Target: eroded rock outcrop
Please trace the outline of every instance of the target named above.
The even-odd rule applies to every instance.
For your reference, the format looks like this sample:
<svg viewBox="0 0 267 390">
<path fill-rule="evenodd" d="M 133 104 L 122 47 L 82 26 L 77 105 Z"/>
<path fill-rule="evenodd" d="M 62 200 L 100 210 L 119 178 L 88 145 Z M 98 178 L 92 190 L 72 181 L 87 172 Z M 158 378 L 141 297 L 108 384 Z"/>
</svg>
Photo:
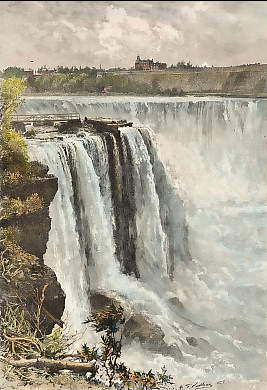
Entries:
<svg viewBox="0 0 267 390">
<path fill-rule="evenodd" d="M 36 179 L 20 184 L 13 185 L 9 184 L 2 188 L 1 196 L 7 196 L 11 198 L 17 198 L 24 200 L 33 194 L 38 194 L 43 201 L 43 207 L 35 212 L 24 215 L 16 216 L 1 220 L 1 227 L 6 228 L 11 227 L 16 229 L 17 235 L 17 244 L 26 252 L 33 255 L 37 258 L 30 272 L 32 277 L 34 274 L 34 284 L 28 288 L 21 289 L 20 292 L 23 296 L 26 305 L 29 312 L 33 311 L 38 298 L 35 292 L 41 294 L 44 288 L 44 298 L 42 305 L 41 325 L 43 333 L 50 333 L 55 324 L 62 325 L 61 317 L 63 313 L 65 305 L 65 295 L 60 285 L 54 272 L 44 264 L 43 255 L 45 254 L 49 233 L 51 226 L 51 220 L 49 214 L 49 206 L 53 199 L 57 191 L 58 185 L 56 177 L 47 174 L 49 168 L 34 161 L 32 164 L 32 171 L 35 171 Z M 14 298 L 14 286 L 3 277 L 0 277 L 0 305 L 3 306 Z"/>
</svg>

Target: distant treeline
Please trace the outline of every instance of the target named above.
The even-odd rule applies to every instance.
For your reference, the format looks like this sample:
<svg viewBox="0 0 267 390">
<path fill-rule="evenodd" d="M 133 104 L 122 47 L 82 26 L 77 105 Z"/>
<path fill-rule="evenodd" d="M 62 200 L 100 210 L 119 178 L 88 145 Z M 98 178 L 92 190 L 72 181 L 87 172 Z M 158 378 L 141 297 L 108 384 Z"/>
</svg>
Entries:
<svg viewBox="0 0 267 390">
<path fill-rule="evenodd" d="M 70 67 L 64 66 L 58 66 L 58 67 L 53 69 L 55 72 L 65 74 L 73 73 L 77 74 L 82 73 L 86 74 L 95 75 L 97 74 L 97 69 L 95 68 L 91 68 L 87 66 L 85 67 L 78 67 L 74 66 Z M 46 67 L 42 67 L 37 69 L 37 73 L 41 73 L 46 71 Z"/>
<path fill-rule="evenodd" d="M 27 92 L 34 93 L 85 93 L 113 93 L 145 95 L 153 95 L 180 96 L 184 95 L 183 91 L 176 88 L 162 90 L 159 85 L 159 82 L 155 79 L 150 83 L 134 80 L 124 75 L 103 72 L 100 78 L 97 70 L 89 67 L 82 68 L 72 67 L 58 67 L 57 72 L 51 73 L 44 73 L 40 75 L 25 75 L 23 68 L 15 67 L 10 67 L 5 69 L 2 75 L 3 78 L 15 77 L 22 78 L 27 78 L 28 87 Z"/>
<path fill-rule="evenodd" d="M 171 70 L 176 69 L 195 69 L 206 68 L 206 66 L 193 65 L 190 61 L 186 62 L 184 61 L 180 61 L 179 63 L 178 61 L 176 65 L 172 64 L 167 68 Z"/>
<path fill-rule="evenodd" d="M 85 67 L 80 66 L 78 67 L 74 66 L 70 67 L 66 66 L 59 66 L 53 70 L 57 73 L 62 73 L 66 74 L 71 73 L 79 74 L 77 73 L 84 74 L 89 74 L 96 75 L 97 73 L 98 72 L 105 71 L 107 70 L 101 69 L 97 69 L 94 67 L 91 68 L 87 66 Z M 126 68 L 114 67 L 116 68 L 110 68 L 106 71 L 111 71 L 109 72 L 116 71 L 124 71 L 128 69 Z M 41 67 L 36 71 L 42 73 L 46 69 L 45 67 Z"/>
<path fill-rule="evenodd" d="M 108 73 L 135 70 L 132 68 L 130 69 L 117 67 L 106 69 L 96 69 L 95 67 L 91 67 L 85 66 L 86 67 L 78 66 L 58 66 L 54 68 L 50 69 L 44 66 L 38 68 L 36 73 L 40 75 L 47 74 L 86 74 L 95 77 L 99 73 Z M 263 65 L 258 62 L 239 65 L 227 66 L 220 66 L 194 65 L 189 61 L 185 61 L 183 60 L 169 66 L 168 66 L 167 70 L 191 70 L 208 69 L 215 68 L 213 69 L 251 67 L 261 65 Z M 2 78 L 17 77 L 24 77 L 26 73 L 31 71 L 21 67 L 8 67 L 1 72 L 0 70 L 0 75 Z"/>
<path fill-rule="evenodd" d="M 183 96 L 186 93 L 178 87 L 163 89 L 158 80 L 163 80 L 162 76 L 166 77 L 160 71 L 158 76 L 157 72 L 153 73 L 148 73 L 149 77 L 140 77 L 138 81 L 135 77 L 129 77 L 129 72 L 118 72 L 118 70 L 124 70 L 116 68 L 116 71 L 108 71 L 87 67 L 66 67 L 60 66 L 55 70 L 44 68 L 39 68 L 39 74 L 34 74 L 18 67 L 8 67 L 2 73 L 3 78 L 15 77 L 26 78 L 28 86 L 27 93 L 43 93 L 52 94 L 65 93 L 100 94 L 104 93 L 143 95 Z M 182 61 L 168 68 L 167 73 L 173 69 L 186 69 L 185 72 L 201 68 L 196 65 L 193 65 L 189 62 Z M 267 65 L 255 64 L 240 65 L 239 67 L 226 67 L 222 69 L 236 68 L 243 71 L 242 67 L 263 67 L 264 70 Z M 219 71 L 223 68 L 214 67 L 213 70 Z M 201 67 L 205 73 L 205 67 Z M 208 71 L 212 68 L 207 68 Z"/>
<path fill-rule="evenodd" d="M 1 77 L 7 79 L 5 78 L 15 77 L 20 78 L 24 77 L 25 73 L 25 69 L 20 67 L 9 67 L 5 69 L 0 73 L 0 75 Z"/>
<path fill-rule="evenodd" d="M 97 69 L 95 68 L 91 68 L 87 66 L 85 67 L 79 67 L 71 66 L 73 67 L 63 66 L 59 66 L 55 68 L 51 69 L 49 69 L 45 66 L 44 66 L 37 69 L 37 74 L 39 73 L 48 74 L 52 72 L 55 73 L 70 74 L 74 73 L 76 74 L 81 73 L 85 74 L 96 75 L 97 73 Z M 0 72 L 2 77 L 4 78 L 15 77 L 23 77 L 27 71 L 25 68 L 19 67 L 8 67 L 1 72 Z"/>
<path fill-rule="evenodd" d="M 160 87 L 159 83 L 156 79 L 149 83 L 134 80 L 124 75 L 112 74 L 108 73 L 103 75 L 102 77 L 98 77 L 93 73 L 77 73 L 68 73 L 66 74 L 62 73 L 60 74 L 52 74 L 42 75 L 37 77 L 33 76 L 28 76 L 28 82 L 29 92 L 46 93 L 76 93 L 80 92 L 95 93 L 119 93 L 124 94 L 153 95 L 179 96 L 184 95 L 183 91 L 175 88 L 162 90 Z"/>
<path fill-rule="evenodd" d="M 98 72 L 102 73 L 103 72 L 112 72 L 125 71 L 128 69 L 126 68 L 115 67 L 107 70 L 101 69 L 97 69 L 94 67 L 91 68 L 87 66 L 84 67 L 80 66 L 79 67 L 73 66 L 70 67 L 66 66 L 60 66 L 50 69 L 45 66 L 42 66 L 37 69 L 35 73 L 40 75 L 41 74 L 49 74 L 53 73 L 66 74 L 89 74 L 93 76 L 96 76 Z M 31 71 L 21 67 L 8 67 L 1 72 L 0 73 L 0 76 L 4 78 L 17 77 L 24 77 L 26 73 Z"/>
<path fill-rule="evenodd" d="M 262 65 L 259 62 L 255 63 L 237 65 L 220 67 L 221 66 L 212 66 L 214 65 L 209 66 L 203 65 L 204 66 L 194 65 L 189 61 L 188 62 L 182 61 L 181 61 L 176 64 L 177 65 L 171 64 L 167 69 L 167 70 L 186 69 L 192 69 L 196 70 L 201 69 L 220 68 L 231 68 L 246 67 L 258 65 Z"/>
</svg>

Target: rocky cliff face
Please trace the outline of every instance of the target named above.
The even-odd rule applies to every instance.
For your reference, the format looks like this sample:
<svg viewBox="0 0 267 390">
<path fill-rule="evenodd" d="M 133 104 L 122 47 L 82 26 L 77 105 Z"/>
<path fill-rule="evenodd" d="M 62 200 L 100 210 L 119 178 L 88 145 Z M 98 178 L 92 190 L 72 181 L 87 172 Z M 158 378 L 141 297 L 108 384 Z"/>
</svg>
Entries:
<svg viewBox="0 0 267 390">
<path fill-rule="evenodd" d="M 267 69 L 265 65 L 263 65 L 258 68 L 223 68 L 219 69 L 213 68 L 198 70 L 182 70 L 162 72 L 146 72 L 141 71 L 128 74 L 127 77 L 135 81 L 143 82 L 151 84 L 155 79 L 163 90 L 169 88 L 177 88 L 178 90 L 182 90 L 186 93 L 203 94 L 212 94 L 242 96 L 252 96 L 267 97 Z"/>
<path fill-rule="evenodd" d="M 15 227 L 18 233 L 17 240 L 18 245 L 25 251 L 37 257 L 38 259 L 38 265 L 31 271 L 36 274 L 35 278 L 36 282 L 32 289 L 40 291 L 46 284 L 45 297 L 43 304 L 42 329 L 45 333 L 50 333 L 55 324 L 63 325 L 60 319 L 63 313 L 65 304 L 65 295 L 58 281 L 54 272 L 44 264 L 43 257 L 46 251 L 49 233 L 51 226 L 51 220 L 49 214 L 49 206 L 53 199 L 57 191 L 58 185 L 56 177 L 47 174 L 48 168 L 34 161 L 33 167 L 38 175 L 36 180 L 21 184 L 13 185 L 7 185 L 2 191 L 2 196 L 7 196 L 24 200 L 32 194 L 37 193 L 43 200 L 43 208 L 34 213 L 10 218 L 1 221 L 1 226 L 5 228 L 8 227 Z M 9 301 L 12 292 L 10 287 L 5 279 L 0 277 L 0 304 Z M 33 305 L 32 299 L 28 299 L 27 305 L 30 310 Z"/>
</svg>

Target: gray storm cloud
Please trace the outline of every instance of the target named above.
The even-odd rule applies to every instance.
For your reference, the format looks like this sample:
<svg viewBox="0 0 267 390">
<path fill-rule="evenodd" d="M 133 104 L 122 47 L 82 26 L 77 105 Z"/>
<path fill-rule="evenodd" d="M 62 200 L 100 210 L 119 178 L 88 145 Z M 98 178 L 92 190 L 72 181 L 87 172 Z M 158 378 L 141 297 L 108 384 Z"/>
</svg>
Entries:
<svg viewBox="0 0 267 390">
<path fill-rule="evenodd" d="M 267 1 L 262 1 L 128 1 L 5 1 L 1 1 L 0 6 L 1 21 L 0 26 L 0 69 L 13 65 L 28 67 L 33 59 L 36 66 L 81 65 L 111 67 L 115 66 L 128 67 L 132 66 L 137 55 L 153 58 L 170 64 L 183 60 L 189 60 L 195 64 L 222 65 L 230 65 L 256 62 L 267 63 L 266 45 L 267 41 L 266 19 L 267 15 Z"/>
</svg>

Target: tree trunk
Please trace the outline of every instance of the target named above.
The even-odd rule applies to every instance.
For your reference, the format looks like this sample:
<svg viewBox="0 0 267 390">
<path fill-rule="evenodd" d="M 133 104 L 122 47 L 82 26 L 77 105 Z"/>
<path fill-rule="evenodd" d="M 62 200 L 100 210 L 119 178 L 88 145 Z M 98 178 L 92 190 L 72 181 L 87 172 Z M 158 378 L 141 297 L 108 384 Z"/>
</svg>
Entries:
<svg viewBox="0 0 267 390">
<path fill-rule="evenodd" d="M 76 373 L 86 374 L 88 372 L 95 372 L 95 367 L 94 363 L 73 362 L 68 360 L 55 360 L 43 358 L 37 359 L 22 359 L 18 360 L 8 359 L 2 359 L 4 362 L 17 368 L 27 368 L 34 367 L 42 369 L 48 369 L 53 372 L 56 372 L 60 370 L 70 370 Z"/>
</svg>

